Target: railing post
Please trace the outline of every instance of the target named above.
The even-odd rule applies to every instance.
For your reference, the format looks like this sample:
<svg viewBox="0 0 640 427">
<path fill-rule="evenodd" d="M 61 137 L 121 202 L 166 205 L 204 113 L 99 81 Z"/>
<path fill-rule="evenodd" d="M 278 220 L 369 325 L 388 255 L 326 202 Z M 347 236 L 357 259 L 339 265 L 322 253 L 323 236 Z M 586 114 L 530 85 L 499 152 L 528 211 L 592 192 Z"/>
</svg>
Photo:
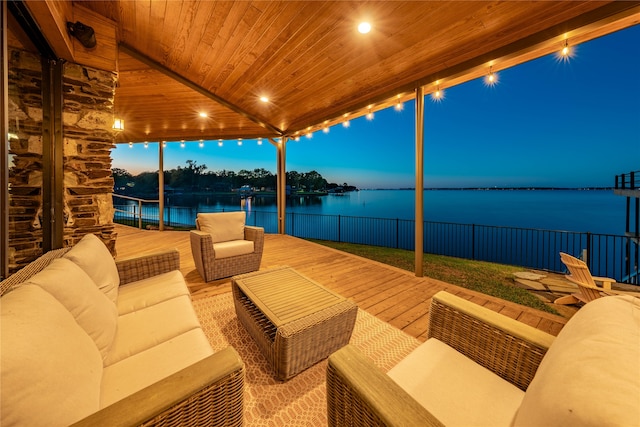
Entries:
<svg viewBox="0 0 640 427">
<path fill-rule="evenodd" d="M 338 242 L 341 242 L 341 217 L 342 216 L 338 215 Z"/>
<path fill-rule="evenodd" d="M 615 179 L 614 188 L 617 189 L 619 188 L 619 176 L 617 175 L 616 174 Z"/>
<path fill-rule="evenodd" d="M 140 199 L 138 202 L 138 228 L 141 229 L 142 229 L 142 202 Z"/>
<path fill-rule="evenodd" d="M 476 259 L 475 248 L 475 224 L 472 224 L 472 260 L 474 260 Z"/>
<path fill-rule="evenodd" d="M 396 218 L 396 249 L 400 248 L 399 247 L 399 218 Z"/>
<path fill-rule="evenodd" d="M 586 241 L 587 239 L 586 246 L 586 256 L 584 260 L 584 261 L 590 269 L 592 268 L 591 264 L 592 252 L 591 254 L 592 244 L 592 237 L 590 232 L 586 232 Z"/>
<path fill-rule="evenodd" d="M 633 171 L 631 172 L 630 173 L 630 189 L 635 189 L 635 172 Z"/>
</svg>

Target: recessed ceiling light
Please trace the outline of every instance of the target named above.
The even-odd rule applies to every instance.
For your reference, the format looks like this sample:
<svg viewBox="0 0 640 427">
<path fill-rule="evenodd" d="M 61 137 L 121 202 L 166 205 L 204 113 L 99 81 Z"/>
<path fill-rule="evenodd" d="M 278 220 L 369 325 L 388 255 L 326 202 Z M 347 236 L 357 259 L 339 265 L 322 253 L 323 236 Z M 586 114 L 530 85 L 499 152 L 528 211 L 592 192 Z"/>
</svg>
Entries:
<svg viewBox="0 0 640 427">
<path fill-rule="evenodd" d="M 269 102 L 269 98 L 265 96 L 261 96 L 260 99 L 261 102 L 265 103 Z"/>
<path fill-rule="evenodd" d="M 358 26 L 358 31 L 362 34 L 366 34 L 370 32 L 372 27 L 371 28 L 371 24 L 367 22 L 361 22 Z"/>
<path fill-rule="evenodd" d="M 208 117 L 208 114 L 205 112 L 200 112 L 199 115 L 200 117 L 204 118 Z"/>
</svg>

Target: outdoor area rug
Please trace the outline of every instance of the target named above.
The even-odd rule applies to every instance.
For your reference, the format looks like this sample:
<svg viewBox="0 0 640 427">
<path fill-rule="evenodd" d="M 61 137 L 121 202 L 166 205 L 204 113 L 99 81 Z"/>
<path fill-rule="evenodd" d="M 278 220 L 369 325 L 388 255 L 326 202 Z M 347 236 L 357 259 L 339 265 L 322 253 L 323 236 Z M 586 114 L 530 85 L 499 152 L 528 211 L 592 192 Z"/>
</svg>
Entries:
<svg viewBox="0 0 640 427">
<path fill-rule="evenodd" d="M 326 359 L 320 362 L 286 382 L 282 382 L 275 379 L 267 362 L 256 345 L 236 318 L 231 292 L 194 301 L 194 306 L 205 333 L 215 352 L 230 345 L 234 347 L 244 361 L 246 370 L 245 385 L 245 426 L 326 426 Z M 354 345 L 372 360 L 380 368 L 386 372 L 420 344 L 418 340 L 393 327 L 362 310 L 358 310 L 358 315 L 350 343 Z"/>
</svg>

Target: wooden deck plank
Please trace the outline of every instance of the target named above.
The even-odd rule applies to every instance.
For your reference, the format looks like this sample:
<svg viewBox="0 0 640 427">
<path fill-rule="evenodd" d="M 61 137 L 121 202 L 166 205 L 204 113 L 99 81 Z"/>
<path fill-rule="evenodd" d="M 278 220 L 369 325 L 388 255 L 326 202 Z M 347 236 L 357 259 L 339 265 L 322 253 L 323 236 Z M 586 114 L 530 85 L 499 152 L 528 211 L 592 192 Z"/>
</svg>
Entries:
<svg viewBox="0 0 640 427">
<path fill-rule="evenodd" d="M 273 267 L 288 266 L 335 292 L 353 300 L 361 308 L 422 341 L 426 340 L 430 300 L 435 293 L 444 290 L 474 302 L 555 335 L 561 330 L 566 321 L 564 318 L 519 305 L 427 277 L 417 277 L 411 272 L 287 235 L 266 234 L 261 270 Z M 230 278 L 205 283 L 196 270 L 190 248 L 189 231 L 165 231 L 141 230 L 131 227 L 116 225 L 118 236 L 116 246 L 118 259 L 175 248 L 180 252 L 181 269 L 194 299 L 231 291 Z"/>
</svg>

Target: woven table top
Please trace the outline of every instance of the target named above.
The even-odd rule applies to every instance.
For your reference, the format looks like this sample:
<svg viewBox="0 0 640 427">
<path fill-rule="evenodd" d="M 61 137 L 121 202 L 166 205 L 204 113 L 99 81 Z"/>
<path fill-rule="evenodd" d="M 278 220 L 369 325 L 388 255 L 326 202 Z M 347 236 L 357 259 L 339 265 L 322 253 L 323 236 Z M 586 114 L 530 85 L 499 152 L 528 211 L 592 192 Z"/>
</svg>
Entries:
<svg viewBox="0 0 640 427">
<path fill-rule="evenodd" d="M 287 267 L 283 267 L 240 276 L 234 279 L 236 284 L 269 319 L 277 327 L 281 326 L 344 301 L 344 297 L 334 293 L 292 269 Z"/>
</svg>

